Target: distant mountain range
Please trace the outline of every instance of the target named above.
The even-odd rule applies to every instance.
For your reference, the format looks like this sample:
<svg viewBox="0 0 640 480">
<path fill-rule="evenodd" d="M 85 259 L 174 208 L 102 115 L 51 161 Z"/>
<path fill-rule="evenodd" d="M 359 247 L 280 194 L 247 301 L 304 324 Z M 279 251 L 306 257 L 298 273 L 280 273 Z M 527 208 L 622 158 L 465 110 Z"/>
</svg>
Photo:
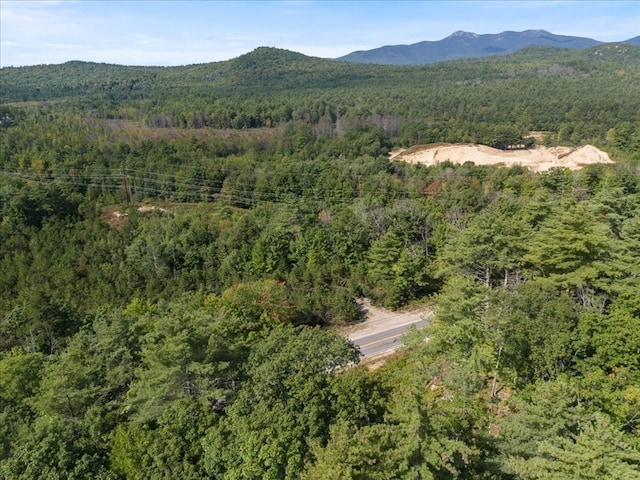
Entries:
<svg viewBox="0 0 640 480">
<path fill-rule="evenodd" d="M 494 55 L 509 54 L 530 46 L 546 46 L 570 49 L 583 49 L 603 43 L 594 39 L 553 34 L 544 30 L 528 30 L 521 32 L 507 31 L 497 34 L 478 34 L 462 31 L 458 31 L 440 41 L 425 41 L 409 45 L 399 45 L 387 46 L 365 51 L 356 51 L 335 60 L 356 63 L 363 63 L 397 65 L 419 65 L 442 61 L 489 56 Z M 640 35 L 620 43 L 640 44 Z"/>
</svg>

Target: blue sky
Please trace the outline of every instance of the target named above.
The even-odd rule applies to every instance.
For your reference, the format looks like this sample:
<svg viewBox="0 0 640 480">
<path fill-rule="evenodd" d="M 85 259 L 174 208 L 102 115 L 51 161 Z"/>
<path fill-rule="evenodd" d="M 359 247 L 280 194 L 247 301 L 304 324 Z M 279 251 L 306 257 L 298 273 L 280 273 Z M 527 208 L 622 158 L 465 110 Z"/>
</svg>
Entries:
<svg viewBox="0 0 640 480">
<path fill-rule="evenodd" d="M 543 29 L 558 34 L 589 37 L 602 41 L 621 41 L 640 35 L 640 0 L 612 1 L 545 0 L 495 1 L 366 1 L 328 0 L 254 1 L 190 0 L 177 1 L 77 0 L 48 1 L 0 0 L 0 66 L 17 66 L 81 60 L 129 65 L 180 65 L 225 60 L 239 56 L 259 46 L 284 48 L 312 56 L 335 58 L 357 50 L 364 50 L 386 45 L 410 44 L 426 40 L 439 40 L 458 30 L 479 33 L 497 33 L 507 30 Z"/>
</svg>

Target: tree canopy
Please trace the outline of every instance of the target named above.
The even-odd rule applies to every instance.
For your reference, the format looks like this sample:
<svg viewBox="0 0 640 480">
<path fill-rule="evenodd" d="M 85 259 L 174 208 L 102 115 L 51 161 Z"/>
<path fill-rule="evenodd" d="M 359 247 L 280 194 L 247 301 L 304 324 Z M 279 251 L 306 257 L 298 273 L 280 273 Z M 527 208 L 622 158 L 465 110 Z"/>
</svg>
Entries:
<svg viewBox="0 0 640 480">
<path fill-rule="evenodd" d="M 107 479 L 169 478 L 450 479 L 637 478 L 640 474 L 640 303 L 640 143 L 640 46 L 604 47 L 576 51 L 533 48 L 508 56 L 408 67 L 344 64 L 265 47 L 227 62 L 166 68 L 79 63 L 0 69 L 0 477 L 14 479 L 94 478 Z M 595 144 L 609 152 L 615 164 L 533 173 L 523 168 L 445 163 L 427 167 L 388 160 L 390 149 L 434 142 L 474 142 L 503 147 L 527 142 L 532 131 L 547 145 Z M 335 330 L 363 320 L 362 297 L 393 310 L 426 302 L 436 312 L 428 327 L 406 334 L 403 348 L 375 369 L 361 364 L 358 350 Z"/>
</svg>

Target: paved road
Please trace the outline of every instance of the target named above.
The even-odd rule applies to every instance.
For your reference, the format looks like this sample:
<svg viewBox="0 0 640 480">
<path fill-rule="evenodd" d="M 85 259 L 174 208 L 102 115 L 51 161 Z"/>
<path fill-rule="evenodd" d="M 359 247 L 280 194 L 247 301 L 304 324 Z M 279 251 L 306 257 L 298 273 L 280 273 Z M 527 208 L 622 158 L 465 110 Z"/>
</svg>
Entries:
<svg viewBox="0 0 640 480">
<path fill-rule="evenodd" d="M 359 347 L 364 357 L 370 357 L 395 350 L 402 345 L 400 338 L 410 327 L 415 325 L 418 328 L 424 327 L 429 323 L 425 320 L 419 320 L 419 321 L 396 327 L 353 340 L 355 344 Z"/>
</svg>

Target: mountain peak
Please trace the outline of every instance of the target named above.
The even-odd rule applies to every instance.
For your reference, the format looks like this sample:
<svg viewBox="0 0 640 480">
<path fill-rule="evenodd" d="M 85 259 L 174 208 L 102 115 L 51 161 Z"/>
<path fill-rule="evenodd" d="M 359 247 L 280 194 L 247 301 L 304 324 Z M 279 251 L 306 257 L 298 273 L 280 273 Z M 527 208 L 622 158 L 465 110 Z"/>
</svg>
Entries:
<svg viewBox="0 0 640 480">
<path fill-rule="evenodd" d="M 459 38 L 476 38 L 480 35 L 471 32 L 461 31 L 463 30 L 458 30 L 450 35 L 450 37 Z"/>
<path fill-rule="evenodd" d="M 601 43 L 594 39 L 553 34 L 544 29 L 520 31 L 506 31 L 496 34 L 478 34 L 460 30 L 441 40 L 420 42 L 412 45 L 402 45 L 388 46 L 367 51 L 353 52 L 337 59 L 348 62 L 381 64 L 412 65 L 426 64 L 434 62 L 498 55 L 509 54 L 530 46 L 539 46 L 556 47 L 568 49 L 582 49 L 592 47 Z"/>
<path fill-rule="evenodd" d="M 528 30 L 522 33 L 528 33 L 534 36 L 545 36 L 554 35 L 549 32 L 545 30 L 541 29 L 538 29 L 534 30 Z"/>
<path fill-rule="evenodd" d="M 266 47 L 262 46 L 256 48 L 252 51 L 235 58 L 231 60 L 239 65 L 247 67 L 252 66 L 259 66 L 283 64 L 304 60 L 310 58 L 300 53 L 288 50 L 271 47 Z"/>
</svg>

